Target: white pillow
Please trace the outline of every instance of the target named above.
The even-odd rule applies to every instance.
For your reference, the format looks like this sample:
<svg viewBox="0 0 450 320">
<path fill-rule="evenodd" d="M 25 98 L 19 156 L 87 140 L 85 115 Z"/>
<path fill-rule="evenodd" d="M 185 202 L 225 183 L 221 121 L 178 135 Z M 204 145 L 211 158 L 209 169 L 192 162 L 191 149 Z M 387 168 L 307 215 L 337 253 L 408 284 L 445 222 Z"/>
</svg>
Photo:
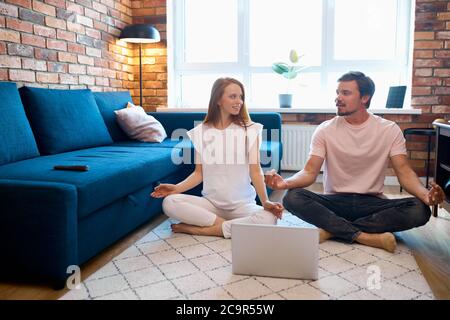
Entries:
<svg viewBox="0 0 450 320">
<path fill-rule="evenodd" d="M 162 142 L 167 136 L 165 130 L 159 121 L 152 116 L 147 114 L 142 107 L 128 103 L 128 107 L 114 111 L 116 115 L 118 123 L 120 126 L 130 138 L 145 142 Z"/>
</svg>

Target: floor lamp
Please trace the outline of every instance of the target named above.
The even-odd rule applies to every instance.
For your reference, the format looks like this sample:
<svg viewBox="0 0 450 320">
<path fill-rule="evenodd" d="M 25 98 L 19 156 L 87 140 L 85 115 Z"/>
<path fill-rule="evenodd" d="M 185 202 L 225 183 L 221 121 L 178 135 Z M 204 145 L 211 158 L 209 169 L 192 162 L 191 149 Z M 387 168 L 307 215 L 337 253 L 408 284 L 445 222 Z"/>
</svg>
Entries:
<svg viewBox="0 0 450 320">
<path fill-rule="evenodd" d="M 119 39 L 126 42 L 135 43 L 139 43 L 139 70 L 140 78 L 139 76 L 140 90 L 140 105 L 142 108 L 142 43 L 155 43 L 160 41 L 160 34 L 158 30 L 154 26 L 147 24 L 135 24 L 126 26 L 120 33 Z"/>
</svg>

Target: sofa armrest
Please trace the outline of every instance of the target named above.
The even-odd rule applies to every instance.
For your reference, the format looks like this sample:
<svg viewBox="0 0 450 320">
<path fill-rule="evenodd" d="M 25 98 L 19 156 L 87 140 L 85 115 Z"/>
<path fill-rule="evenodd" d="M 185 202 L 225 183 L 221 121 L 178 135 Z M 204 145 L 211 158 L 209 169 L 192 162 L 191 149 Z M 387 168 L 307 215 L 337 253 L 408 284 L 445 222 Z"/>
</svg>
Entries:
<svg viewBox="0 0 450 320">
<path fill-rule="evenodd" d="M 76 265 L 78 260 L 77 235 L 77 192 L 75 186 L 61 183 L 0 179 L 0 252 L 2 252 L 2 261 L 0 265 L 0 277 L 9 280 L 28 280 L 49 282 L 57 287 L 62 287 L 70 274 L 67 274 L 67 266 Z"/>
</svg>

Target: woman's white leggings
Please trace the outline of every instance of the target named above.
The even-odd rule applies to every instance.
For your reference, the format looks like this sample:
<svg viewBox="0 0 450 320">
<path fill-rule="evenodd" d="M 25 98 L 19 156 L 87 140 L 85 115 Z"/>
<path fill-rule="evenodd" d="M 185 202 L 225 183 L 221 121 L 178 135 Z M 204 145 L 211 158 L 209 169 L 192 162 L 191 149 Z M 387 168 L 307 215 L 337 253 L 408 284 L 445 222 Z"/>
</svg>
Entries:
<svg viewBox="0 0 450 320">
<path fill-rule="evenodd" d="M 168 195 L 164 200 L 162 205 L 164 213 L 169 217 L 186 224 L 198 226 L 212 226 L 218 216 L 226 220 L 222 226 L 223 233 L 225 238 L 231 238 L 231 224 L 235 223 L 266 224 L 275 225 L 278 219 L 270 212 L 266 211 L 263 207 L 253 203 L 242 205 L 232 210 L 226 210 L 215 207 L 210 201 L 203 197 L 181 194 Z"/>
</svg>

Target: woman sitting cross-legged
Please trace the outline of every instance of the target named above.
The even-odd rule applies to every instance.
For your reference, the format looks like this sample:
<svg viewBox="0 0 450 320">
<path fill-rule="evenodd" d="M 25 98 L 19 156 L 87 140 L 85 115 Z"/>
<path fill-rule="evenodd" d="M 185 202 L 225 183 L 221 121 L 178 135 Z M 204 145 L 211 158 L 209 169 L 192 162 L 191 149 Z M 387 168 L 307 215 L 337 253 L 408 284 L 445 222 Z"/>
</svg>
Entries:
<svg viewBox="0 0 450 320">
<path fill-rule="evenodd" d="M 276 224 L 277 218 L 281 218 L 283 206 L 268 200 L 263 174 L 260 164 L 259 151 L 262 132 L 262 124 L 251 122 L 245 103 L 244 86 L 238 81 L 231 78 L 220 78 L 213 84 L 208 110 L 205 121 L 187 133 L 195 146 L 195 171 L 183 181 L 177 184 L 160 184 L 150 195 L 156 198 L 165 197 L 163 204 L 163 210 L 166 215 L 182 223 L 172 225 L 172 231 L 197 235 L 222 236 L 226 238 L 231 238 L 231 225 L 235 223 L 266 224 Z M 182 193 L 195 187 L 203 182 L 202 197 L 187 195 Z M 254 200 L 257 194 L 263 206 L 258 206 Z"/>
</svg>

